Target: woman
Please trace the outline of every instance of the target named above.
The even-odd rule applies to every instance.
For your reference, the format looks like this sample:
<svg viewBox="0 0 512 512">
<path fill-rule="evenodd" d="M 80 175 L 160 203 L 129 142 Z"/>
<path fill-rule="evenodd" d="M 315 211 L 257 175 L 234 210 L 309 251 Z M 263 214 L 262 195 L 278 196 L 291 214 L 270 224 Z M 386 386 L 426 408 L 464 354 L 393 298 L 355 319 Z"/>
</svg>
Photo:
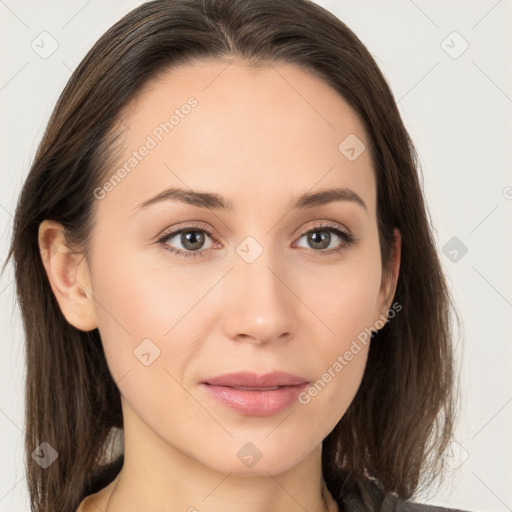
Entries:
<svg viewBox="0 0 512 512">
<path fill-rule="evenodd" d="M 308 0 L 158 0 L 136 7 L 102 36 L 73 73 L 54 110 L 18 202 L 11 249 L 27 344 L 26 425 L 27 477 L 33 511 L 89 511 L 189 510 L 299 511 L 437 509 L 408 502 L 441 472 L 444 452 L 453 431 L 454 403 L 450 314 L 451 302 L 436 251 L 416 167 L 416 155 L 387 83 L 366 48 L 342 21 Z"/>
</svg>

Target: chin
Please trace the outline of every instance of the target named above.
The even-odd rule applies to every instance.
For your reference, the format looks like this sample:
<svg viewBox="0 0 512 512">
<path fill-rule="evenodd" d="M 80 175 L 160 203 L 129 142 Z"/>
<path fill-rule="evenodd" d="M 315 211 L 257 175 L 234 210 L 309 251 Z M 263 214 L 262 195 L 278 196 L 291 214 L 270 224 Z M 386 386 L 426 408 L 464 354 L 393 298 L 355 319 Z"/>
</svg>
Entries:
<svg viewBox="0 0 512 512">
<path fill-rule="evenodd" d="M 230 472 L 234 475 L 243 476 L 265 476 L 283 473 L 298 465 L 315 449 L 315 445 L 311 445 L 311 439 L 302 441 L 292 434 L 288 433 L 284 436 L 276 436 L 272 439 L 271 429 L 265 429 L 265 432 L 259 432 L 253 436 L 249 435 L 238 436 L 224 443 L 218 443 L 207 459 L 204 458 L 204 452 L 198 461 L 222 473 Z"/>
</svg>

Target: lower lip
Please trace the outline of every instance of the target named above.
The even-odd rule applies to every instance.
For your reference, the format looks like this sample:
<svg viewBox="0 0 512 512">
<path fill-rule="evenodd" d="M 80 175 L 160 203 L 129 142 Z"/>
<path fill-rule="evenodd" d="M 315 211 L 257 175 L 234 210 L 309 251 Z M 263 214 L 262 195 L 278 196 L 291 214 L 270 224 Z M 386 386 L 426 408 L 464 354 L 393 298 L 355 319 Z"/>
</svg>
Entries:
<svg viewBox="0 0 512 512">
<path fill-rule="evenodd" d="M 271 416 L 279 413 L 294 403 L 297 399 L 300 393 L 308 387 L 309 383 L 305 383 L 298 385 L 284 386 L 274 390 L 265 391 L 243 390 L 223 386 L 203 384 L 201 385 L 209 395 L 216 399 L 228 407 L 242 414 L 249 416 Z"/>
</svg>

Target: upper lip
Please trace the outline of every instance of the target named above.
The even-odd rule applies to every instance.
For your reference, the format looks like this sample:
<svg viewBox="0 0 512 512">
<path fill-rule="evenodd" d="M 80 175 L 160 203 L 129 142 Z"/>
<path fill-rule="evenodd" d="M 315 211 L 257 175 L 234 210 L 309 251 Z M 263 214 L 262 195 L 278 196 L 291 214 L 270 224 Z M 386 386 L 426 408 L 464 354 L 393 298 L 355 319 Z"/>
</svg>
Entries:
<svg viewBox="0 0 512 512">
<path fill-rule="evenodd" d="M 234 372 L 208 378 L 203 381 L 203 383 L 213 385 L 229 387 L 242 387 L 263 388 L 281 386 L 287 386 L 303 384 L 309 382 L 305 378 L 282 371 L 274 371 L 274 372 L 263 374 L 259 374 L 252 372 Z"/>
</svg>

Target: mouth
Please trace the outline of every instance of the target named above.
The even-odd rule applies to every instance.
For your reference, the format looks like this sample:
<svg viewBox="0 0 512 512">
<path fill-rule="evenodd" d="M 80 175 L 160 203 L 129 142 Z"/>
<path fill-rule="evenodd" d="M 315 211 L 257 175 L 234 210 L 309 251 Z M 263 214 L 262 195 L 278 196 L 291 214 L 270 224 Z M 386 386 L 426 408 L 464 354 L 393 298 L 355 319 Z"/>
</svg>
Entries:
<svg viewBox="0 0 512 512">
<path fill-rule="evenodd" d="M 278 414 L 292 405 L 297 399 L 300 393 L 308 387 L 309 383 L 307 379 L 285 372 L 274 372 L 267 374 L 258 374 L 250 372 L 238 372 L 209 378 L 202 382 L 201 386 L 208 396 L 230 409 L 247 416 L 270 416 Z"/>
<path fill-rule="evenodd" d="M 271 391 L 277 389 L 284 386 L 264 387 L 259 387 L 261 388 L 256 387 L 252 387 L 232 386 L 227 386 L 225 387 L 230 387 L 234 389 L 236 389 L 248 391 Z"/>
<path fill-rule="evenodd" d="M 282 371 L 275 371 L 270 373 L 262 374 L 247 371 L 245 372 L 234 372 L 208 378 L 203 381 L 205 384 L 237 388 L 252 388 L 255 390 L 267 390 L 278 387 L 298 385 L 309 382 L 308 380 L 300 376 Z"/>
</svg>

